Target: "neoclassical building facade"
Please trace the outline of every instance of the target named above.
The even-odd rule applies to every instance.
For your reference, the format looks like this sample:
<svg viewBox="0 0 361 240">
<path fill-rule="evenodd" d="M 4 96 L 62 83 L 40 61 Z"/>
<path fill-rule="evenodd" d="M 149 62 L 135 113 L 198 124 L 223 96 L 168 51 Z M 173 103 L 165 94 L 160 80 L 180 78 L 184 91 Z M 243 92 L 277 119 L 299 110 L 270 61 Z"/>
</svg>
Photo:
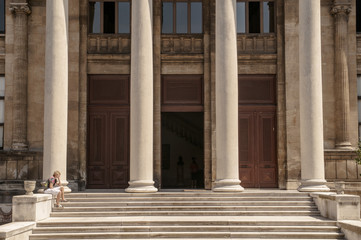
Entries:
<svg viewBox="0 0 361 240">
<path fill-rule="evenodd" d="M 60 170 L 65 183 L 74 191 L 89 189 L 124 189 L 128 192 L 154 192 L 160 189 L 179 188 L 212 189 L 216 191 L 242 191 L 248 188 L 298 189 L 302 191 L 328 191 L 334 181 L 360 182 L 361 167 L 354 161 L 359 136 L 361 81 L 357 77 L 361 72 L 361 28 L 356 17 L 361 7 L 353 0 L 108 0 L 2 0 L 0 4 L 0 106 L 2 113 L 0 124 L 2 149 L 0 153 L 0 180 L 4 191 L 20 190 L 23 179 L 34 179 L 40 181 L 49 177 L 54 170 Z"/>
</svg>

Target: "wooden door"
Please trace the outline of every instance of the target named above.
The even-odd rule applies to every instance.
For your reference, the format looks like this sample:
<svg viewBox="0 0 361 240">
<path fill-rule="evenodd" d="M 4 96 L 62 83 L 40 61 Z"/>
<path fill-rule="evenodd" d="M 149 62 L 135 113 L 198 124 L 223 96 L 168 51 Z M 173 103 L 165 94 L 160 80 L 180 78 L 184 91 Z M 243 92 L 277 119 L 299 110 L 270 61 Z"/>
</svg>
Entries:
<svg viewBox="0 0 361 240">
<path fill-rule="evenodd" d="M 123 75 L 95 75 L 89 76 L 88 95 L 88 136 L 87 167 L 87 188 L 123 188 L 127 187 L 129 179 L 129 76 Z"/>
<path fill-rule="evenodd" d="M 276 128 L 276 107 L 275 86 L 275 76 L 271 75 L 240 75 L 239 80 L 239 168 L 240 180 L 242 181 L 241 185 L 245 187 L 255 188 L 264 187 L 278 187 L 277 177 Z"/>
<path fill-rule="evenodd" d="M 247 187 L 277 187 L 277 175 L 276 152 L 276 129 L 275 108 L 269 107 L 240 107 L 239 112 L 239 172 L 242 186 Z"/>
</svg>

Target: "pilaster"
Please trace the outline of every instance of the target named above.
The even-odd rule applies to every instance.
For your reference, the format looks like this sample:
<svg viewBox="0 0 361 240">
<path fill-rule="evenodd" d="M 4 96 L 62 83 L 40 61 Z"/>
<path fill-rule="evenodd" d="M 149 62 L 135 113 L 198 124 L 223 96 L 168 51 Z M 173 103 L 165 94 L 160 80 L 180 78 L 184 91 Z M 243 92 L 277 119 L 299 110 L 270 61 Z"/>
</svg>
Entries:
<svg viewBox="0 0 361 240">
<path fill-rule="evenodd" d="M 14 17 L 14 55 L 13 78 L 14 83 L 13 92 L 13 131 L 12 150 L 28 150 L 27 131 L 27 95 L 28 73 L 28 53 L 27 55 L 28 47 L 28 16 L 31 12 L 30 5 L 26 2 L 22 3 L 10 3 L 10 10 Z"/>
<path fill-rule="evenodd" d="M 335 55 L 334 59 L 335 67 L 335 85 L 336 107 L 335 111 L 336 129 L 336 148 L 341 149 L 351 149 L 349 128 L 350 130 L 350 114 L 349 91 L 348 54 L 348 18 L 351 11 L 351 0 L 334 0 L 331 10 L 331 13 L 334 17 L 335 30 L 334 35 L 334 39 L 335 43 L 334 48 Z"/>
</svg>

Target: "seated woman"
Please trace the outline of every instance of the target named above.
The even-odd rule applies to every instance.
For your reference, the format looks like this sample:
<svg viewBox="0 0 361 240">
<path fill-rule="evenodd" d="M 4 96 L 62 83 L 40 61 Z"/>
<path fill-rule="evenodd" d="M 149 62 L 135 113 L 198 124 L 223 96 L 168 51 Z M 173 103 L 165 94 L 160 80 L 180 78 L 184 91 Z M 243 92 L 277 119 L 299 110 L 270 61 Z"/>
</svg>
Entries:
<svg viewBox="0 0 361 240">
<path fill-rule="evenodd" d="M 47 194 L 53 194 L 51 195 L 56 196 L 56 202 L 55 207 L 57 207 L 61 208 L 63 206 L 59 204 L 60 200 L 60 198 L 62 202 L 66 202 L 69 201 L 65 199 L 64 194 L 64 188 L 65 187 L 61 186 L 60 175 L 62 174 L 58 171 L 53 172 L 53 176 L 47 180 L 47 184 L 48 188 L 43 192 Z"/>
</svg>

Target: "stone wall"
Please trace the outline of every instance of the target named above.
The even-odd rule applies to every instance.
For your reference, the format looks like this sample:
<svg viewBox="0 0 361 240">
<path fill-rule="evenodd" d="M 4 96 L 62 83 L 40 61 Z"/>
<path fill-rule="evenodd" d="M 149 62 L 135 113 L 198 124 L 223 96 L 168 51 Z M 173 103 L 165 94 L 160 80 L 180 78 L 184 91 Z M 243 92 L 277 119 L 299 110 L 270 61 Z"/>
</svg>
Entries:
<svg viewBox="0 0 361 240">
<path fill-rule="evenodd" d="M 326 150 L 325 153 L 325 174 L 326 180 L 331 182 L 336 181 L 361 181 L 361 165 L 357 165 L 356 160 L 355 162 L 356 154 L 354 151 L 327 150 Z"/>
</svg>

